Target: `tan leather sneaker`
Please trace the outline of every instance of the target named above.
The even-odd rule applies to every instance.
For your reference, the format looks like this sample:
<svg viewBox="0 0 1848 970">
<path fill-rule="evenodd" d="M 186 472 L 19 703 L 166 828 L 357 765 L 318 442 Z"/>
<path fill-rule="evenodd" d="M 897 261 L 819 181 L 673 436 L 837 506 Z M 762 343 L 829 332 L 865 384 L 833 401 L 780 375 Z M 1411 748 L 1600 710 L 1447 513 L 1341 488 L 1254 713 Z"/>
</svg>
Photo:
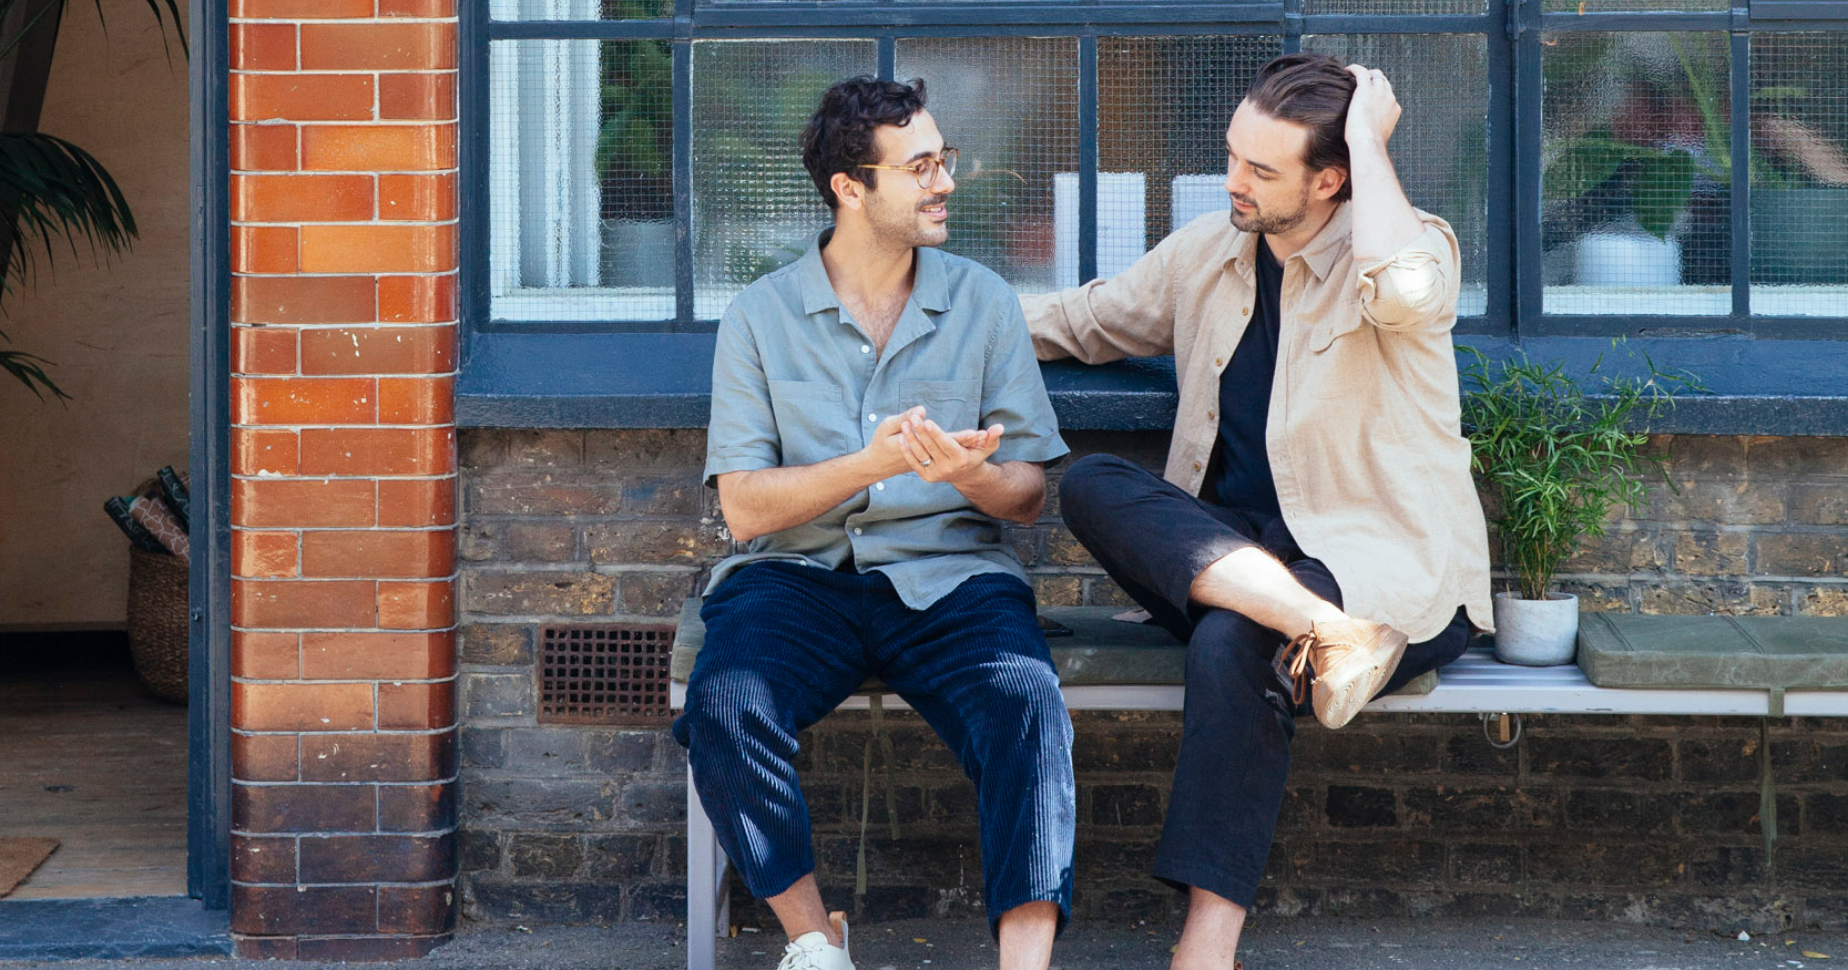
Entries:
<svg viewBox="0 0 1848 970">
<path fill-rule="evenodd" d="M 1275 668 L 1293 681 L 1293 702 L 1299 704 L 1313 690 L 1313 709 L 1320 723 L 1333 730 L 1342 727 L 1354 718 L 1391 677 L 1401 660 L 1409 638 L 1384 623 L 1352 619 L 1345 621 L 1313 624 L 1311 631 L 1292 640 L 1277 656 Z M 1316 676 L 1311 683 L 1308 668 L 1313 667 Z"/>
</svg>

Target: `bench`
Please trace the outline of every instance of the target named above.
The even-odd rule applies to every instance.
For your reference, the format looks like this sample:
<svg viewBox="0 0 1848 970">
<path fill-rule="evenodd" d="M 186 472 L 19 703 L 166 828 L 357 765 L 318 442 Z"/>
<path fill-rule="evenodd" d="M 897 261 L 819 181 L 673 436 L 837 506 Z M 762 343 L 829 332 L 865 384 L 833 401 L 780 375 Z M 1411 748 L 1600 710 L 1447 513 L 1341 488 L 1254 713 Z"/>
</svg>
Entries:
<svg viewBox="0 0 1848 970">
<path fill-rule="evenodd" d="M 1826 690 L 1783 690 L 1768 686 L 1669 688 L 1596 687 L 1578 666 L 1522 667 L 1498 662 L 1486 637 L 1452 664 L 1411 681 L 1401 692 L 1375 699 L 1364 710 L 1385 713 L 1459 713 L 1495 716 L 1505 733 L 1513 715 L 1524 713 L 1770 716 L 1848 716 L 1848 681 Z M 1041 614 L 1073 629 L 1073 635 L 1048 638 L 1069 710 L 1182 711 L 1185 647 L 1158 627 L 1112 620 L 1116 607 L 1042 608 Z M 1848 621 L 1792 617 L 1759 618 L 1742 622 L 1729 617 L 1611 617 L 1589 613 L 1581 631 L 1581 652 L 1590 637 L 1614 678 L 1656 662 L 1664 640 L 1700 644 L 1693 652 L 1711 656 L 1788 657 L 1797 644 L 1816 640 L 1848 657 Z M 716 939 L 725 934 L 728 923 L 727 862 L 689 776 L 687 792 L 688 970 L 714 970 Z M 675 711 L 685 708 L 686 681 L 705 636 L 696 598 L 685 603 L 673 650 L 670 702 Z M 845 701 L 839 709 L 867 709 L 874 694 L 890 709 L 906 709 L 903 700 L 870 681 L 866 689 Z M 1728 683 L 1761 680 L 1766 672 L 1747 662 Z"/>
</svg>

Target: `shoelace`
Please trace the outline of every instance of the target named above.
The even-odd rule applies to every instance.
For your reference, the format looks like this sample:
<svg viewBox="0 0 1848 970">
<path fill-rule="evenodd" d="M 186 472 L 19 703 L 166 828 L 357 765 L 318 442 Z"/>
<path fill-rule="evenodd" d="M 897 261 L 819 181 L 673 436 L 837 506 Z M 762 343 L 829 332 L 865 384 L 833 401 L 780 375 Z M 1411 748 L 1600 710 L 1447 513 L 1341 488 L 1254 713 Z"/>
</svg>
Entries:
<svg viewBox="0 0 1848 970">
<path fill-rule="evenodd" d="M 784 950 L 784 958 L 781 963 L 776 964 L 776 970 L 812 970 L 818 965 L 814 959 L 822 954 L 820 946 L 803 946 L 797 942 L 791 942 Z"/>
<path fill-rule="evenodd" d="M 1311 684 L 1309 666 L 1312 650 L 1320 645 L 1320 639 L 1312 627 L 1311 631 L 1295 638 L 1278 654 L 1274 668 L 1293 682 L 1292 703 L 1300 705 L 1308 695 Z"/>
<path fill-rule="evenodd" d="M 792 941 L 786 947 L 785 953 L 776 970 L 814 970 L 820 966 L 819 959 L 828 945 L 824 942 L 810 946 L 805 946 Z"/>
</svg>

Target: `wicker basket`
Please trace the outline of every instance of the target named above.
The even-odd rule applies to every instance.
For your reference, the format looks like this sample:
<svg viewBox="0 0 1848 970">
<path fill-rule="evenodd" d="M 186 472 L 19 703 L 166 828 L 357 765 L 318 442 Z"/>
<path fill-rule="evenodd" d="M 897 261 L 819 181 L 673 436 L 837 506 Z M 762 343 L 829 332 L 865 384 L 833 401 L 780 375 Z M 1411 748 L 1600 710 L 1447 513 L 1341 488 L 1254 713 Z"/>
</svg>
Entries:
<svg viewBox="0 0 1848 970">
<path fill-rule="evenodd" d="M 189 631 L 188 564 L 175 556 L 147 552 L 130 547 L 127 623 L 133 664 L 140 679 L 152 693 L 163 700 L 183 704 L 188 701 Z"/>
</svg>

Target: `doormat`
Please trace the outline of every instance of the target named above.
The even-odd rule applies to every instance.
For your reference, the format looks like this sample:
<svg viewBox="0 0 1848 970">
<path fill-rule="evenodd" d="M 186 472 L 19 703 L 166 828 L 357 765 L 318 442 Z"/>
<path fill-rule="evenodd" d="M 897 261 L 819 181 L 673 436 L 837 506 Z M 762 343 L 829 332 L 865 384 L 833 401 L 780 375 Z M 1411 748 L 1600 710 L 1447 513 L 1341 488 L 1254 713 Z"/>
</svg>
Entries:
<svg viewBox="0 0 1848 970">
<path fill-rule="evenodd" d="M 38 867 L 59 845 L 59 840 L 48 838 L 0 837 L 0 898 L 8 895 Z"/>
</svg>

